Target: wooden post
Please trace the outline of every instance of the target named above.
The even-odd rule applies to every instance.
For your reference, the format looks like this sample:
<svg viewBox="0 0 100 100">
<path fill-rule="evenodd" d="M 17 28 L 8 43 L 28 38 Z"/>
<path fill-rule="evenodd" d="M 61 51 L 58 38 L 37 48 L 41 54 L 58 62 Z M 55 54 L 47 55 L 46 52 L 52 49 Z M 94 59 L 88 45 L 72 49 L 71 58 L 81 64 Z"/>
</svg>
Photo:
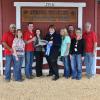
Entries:
<svg viewBox="0 0 100 100">
<path fill-rule="evenodd" d="M 2 52 L 3 48 L 2 50 L 2 45 L 0 45 L 0 71 L 2 76 L 3 74 L 3 56 Z"/>
</svg>

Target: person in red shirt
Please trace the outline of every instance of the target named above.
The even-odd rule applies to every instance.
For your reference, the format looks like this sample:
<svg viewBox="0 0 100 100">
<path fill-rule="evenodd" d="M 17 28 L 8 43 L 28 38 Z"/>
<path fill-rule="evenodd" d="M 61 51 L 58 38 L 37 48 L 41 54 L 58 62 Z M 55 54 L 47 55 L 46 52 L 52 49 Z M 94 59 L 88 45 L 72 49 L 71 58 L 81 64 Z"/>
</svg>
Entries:
<svg viewBox="0 0 100 100">
<path fill-rule="evenodd" d="M 33 55 L 34 49 L 33 42 L 35 39 L 33 29 L 34 28 L 33 23 L 28 23 L 27 29 L 28 30 L 24 33 L 23 38 L 25 42 L 25 72 L 26 78 L 31 79 L 33 78 L 32 71 Z"/>
<path fill-rule="evenodd" d="M 85 25 L 85 32 L 83 33 L 83 37 L 85 41 L 85 60 L 86 70 L 86 74 L 87 78 L 90 78 L 95 76 L 96 72 L 96 65 L 95 67 L 96 63 L 95 60 L 96 52 L 97 42 L 96 33 L 92 31 L 91 30 L 91 23 L 89 22 L 88 21 Z"/>
<path fill-rule="evenodd" d="M 15 35 L 16 28 L 15 24 L 11 24 L 9 27 L 9 31 L 3 34 L 2 41 L 2 43 L 5 49 L 4 51 L 6 59 L 5 66 L 5 79 L 8 83 L 10 81 L 11 77 L 11 63 L 13 59 L 12 52 L 12 45 Z"/>
</svg>

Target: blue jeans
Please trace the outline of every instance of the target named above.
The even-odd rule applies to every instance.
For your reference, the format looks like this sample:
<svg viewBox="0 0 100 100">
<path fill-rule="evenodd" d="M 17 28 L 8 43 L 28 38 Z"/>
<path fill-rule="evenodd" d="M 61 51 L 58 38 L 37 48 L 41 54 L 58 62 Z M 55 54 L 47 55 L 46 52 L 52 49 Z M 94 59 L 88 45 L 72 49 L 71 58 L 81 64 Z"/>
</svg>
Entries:
<svg viewBox="0 0 100 100">
<path fill-rule="evenodd" d="M 13 56 L 11 55 L 6 55 L 5 58 L 6 56 L 5 69 L 5 78 L 6 80 L 10 80 L 11 78 L 11 64 L 13 60 Z"/>
<path fill-rule="evenodd" d="M 73 54 L 71 60 L 72 74 L 72 78 L 75 79 L 75 78 L 80 79 L 82 78 L 82 65 L 81 54 Z"/>
<path fill-rule="evenodd" d="M 13 56 L 14 60 L 14 67 L 13 71 L 14 75 L 14 79 L 17 81 L 22 79 L 21 70 L 21 69 L 23 62 L 24 56 L 19 56 L 18 58 L 18 62 L 15 57 L 16 56 Z"/>
<path fill-rule="evenodd" d="M 32 70 L 33 58 L 33 52 L 32 51 L 30 52 L 25 52 L 25 74 L 28 79 L 31 75 L 32 77 Z"/>
<path fill-rule="evenodd" d="M 69 60 L 69 56 L 66 56 L 62 58 L 64 66 L 64 76 L 68 78 L 69 76 L 70 78 L 70 69 Z"/>
<path fill-rule="evenodd" d="M 86 73 L 87 77 L 90 77 L 95 75 L 96 73 L 96 69 L 95 62 L 96 64 L 95 60 L 95 56 L 91 53 L 86 53 L 85 56 L 85 61 L 86 69 Z"/>
</svg>

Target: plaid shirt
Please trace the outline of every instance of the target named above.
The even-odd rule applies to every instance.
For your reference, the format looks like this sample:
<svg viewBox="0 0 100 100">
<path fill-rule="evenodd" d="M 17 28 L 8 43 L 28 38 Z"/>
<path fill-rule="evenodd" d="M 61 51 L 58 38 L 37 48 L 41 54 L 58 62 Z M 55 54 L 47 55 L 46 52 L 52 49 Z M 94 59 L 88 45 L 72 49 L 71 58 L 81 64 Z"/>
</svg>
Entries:
<svg viewBox="0 0 100 100">
<path fill-rule="evenodd" d="M 23 40 L 21 39 L 15 38 L 13 41 L 12 47 L 15 48 L 18 56 L 23 56 L 25 51 L 25 44 Z"/>
</svg>

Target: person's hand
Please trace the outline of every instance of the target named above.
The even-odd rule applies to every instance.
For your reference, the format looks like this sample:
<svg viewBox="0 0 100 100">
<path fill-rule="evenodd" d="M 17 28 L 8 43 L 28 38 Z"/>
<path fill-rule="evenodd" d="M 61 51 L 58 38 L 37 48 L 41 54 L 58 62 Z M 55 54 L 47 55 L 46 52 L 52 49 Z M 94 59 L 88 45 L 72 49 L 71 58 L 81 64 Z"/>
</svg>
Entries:
<svg viewBox="0 0 100 100">
<path fill-rule="evenodd" d="M 61 55 L 60 60 L 63 61 L 64 56 L 62 56 Z"/>
<path fill-rule="evenodd" d="M 84 61 L 84 57 L 80 58 L 83 60 L 81 61 Z"/>
<path fill-rule="evenodd" d="M 11 47 L 10 51 L 13 52 L 13 49 Z"/>
<path fill-rule="evenodd" d="M 49 41 L 50 44 L 53 44 L 53 41 Z"/>
<path fill-rule="evenodd" d="M 95 49 L 93 52 L 93 56 L 96 56 L 97 52 Z"/>
<path fill-rule="evenodd" d="M 34 37 L 33 36 L 32 41 L 35 41 L 36 39 L 36 37 Z"/>
<path fill-rule="evenodd" d="M 70 61 L 72 59 L 72 55 L 70 55 Z"/>
<path fill-rule="evenodd" d="M 19 60 L 17 56 L 16 59 L 17 62 Z"/>
<path fill-rule="evenodd" d="M 10 52 L 13 53 L 13 49 L 11 47 Z"/>
</svg>

